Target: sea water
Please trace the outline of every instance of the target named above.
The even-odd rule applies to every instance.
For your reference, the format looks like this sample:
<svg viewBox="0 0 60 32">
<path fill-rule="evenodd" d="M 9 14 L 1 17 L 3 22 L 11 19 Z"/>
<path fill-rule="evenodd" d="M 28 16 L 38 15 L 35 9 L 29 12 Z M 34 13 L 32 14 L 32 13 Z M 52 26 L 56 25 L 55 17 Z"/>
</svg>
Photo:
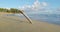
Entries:
<svg viewBox="0 0 60 32">
<path fill-rule="evenodd" d="M 51 23 L 60 25 L 60 14 L 33 14 L 35 15 L 30 15 L 29 14 L 30 18 L 37 20 L 42 20 L 40 21 Z"/>
<path fill-rule="evenodd" d="M 60 14 L 26 14 L 32 19 L 37 20 L 50 23 L 60 25 Z M 19 14 L 10 14 L 7 16 L 17 16 L 21 18 L 21 17 L 24 18 L 24 16 Z"/>
</svg>

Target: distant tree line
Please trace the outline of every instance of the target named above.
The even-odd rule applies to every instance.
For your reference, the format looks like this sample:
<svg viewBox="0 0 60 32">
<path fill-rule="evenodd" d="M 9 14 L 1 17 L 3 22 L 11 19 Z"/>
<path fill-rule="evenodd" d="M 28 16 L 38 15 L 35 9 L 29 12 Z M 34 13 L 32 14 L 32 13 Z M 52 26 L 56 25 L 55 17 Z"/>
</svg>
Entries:
<svg viewBox="0 0 60 32">
<path fill-rule="evenodd" d="M 18 9 L 12 8 L 8 9 L 4 8 L 0 8 L 0 12 L 4 12 L 13 13 L 22 13 L 22 11 Z"/>
</svg>

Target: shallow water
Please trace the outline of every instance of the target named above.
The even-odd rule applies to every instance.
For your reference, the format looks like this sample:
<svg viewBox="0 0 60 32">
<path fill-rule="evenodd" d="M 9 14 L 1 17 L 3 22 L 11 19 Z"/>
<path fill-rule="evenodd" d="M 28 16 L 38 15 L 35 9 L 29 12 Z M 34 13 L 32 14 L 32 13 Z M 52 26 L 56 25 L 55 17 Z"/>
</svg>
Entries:
<svg viewBox="0 0 60 32">
<path fill-rule="evenodd" d="M 60 14 L 37 14 L 35 15 L 37 16 L 33 15 L 30 17 L 33 18 L 37 20 L 40 20 L 45 22 L 52 23 L 60 25 Z"/>
<path fill-rule="evenodd" d="M 60 14 L 28 14 L 28 16 L 32 19 L 37 20 L 41 21 L 40 20 L 44 22 L 52 23 L 55 24 L 60 25 Z M 10 14 L 6 16 L 15 16 L 24 18 L 24 16 L 19 14 Z"/>
</svg>

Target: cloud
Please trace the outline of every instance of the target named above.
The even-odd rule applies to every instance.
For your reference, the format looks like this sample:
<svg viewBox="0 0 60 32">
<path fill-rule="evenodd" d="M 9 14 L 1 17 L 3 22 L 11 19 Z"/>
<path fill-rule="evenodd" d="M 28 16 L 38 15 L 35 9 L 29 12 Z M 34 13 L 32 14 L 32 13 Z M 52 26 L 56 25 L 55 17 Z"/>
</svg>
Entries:
<svg viewBox="0 0 60 32">
<path fill-rule="evenodd" d="M 29 9 L 35 11 L 41 10 L 45 8 L 47 5 L 47 4 L 48 3 L 44 2 L 41 3 L 37 0 L 31 5 L 25 5 L 19 8 L 24 10 Z"/>
<path fill-rule="evenodd" d="M 57 8 L 57 11 L 60 11 L 60 8 Z"/>
<path fill-rule="evenodd" d="M 46 2 L 40 2 L 37 0 L 31 5 L 25 5 L 19 8 L 25 10 L 26 13 L 29 14 L 60 14 L 60 7 L 55 9 L 54 8 L 50 8 L 48 7 L 48 3 Z"/>
<path fill-rule="evenodd" d="M 21 7 L 23 10 L 25 10 L 25 11 L 27 14 L 54 14 L 55 13 L 56 14 L 56 13 L 59 13 L 57 10 L 59 10 L 60 11 L 60 8 L 58 9 L 57 10 L 53 8 L 48 8 L 48 3 L 47 2 L 40 2 L 37 0 L 32 5 L 25 5 Z M 56 11 L 55 11 L 56 10 Z"/>
<path fill-rule="evenodd" d="M 46 2 L 42 2 L 43 7 L 44 6 L 47 6 L 47 3 Z"/>
</svg>

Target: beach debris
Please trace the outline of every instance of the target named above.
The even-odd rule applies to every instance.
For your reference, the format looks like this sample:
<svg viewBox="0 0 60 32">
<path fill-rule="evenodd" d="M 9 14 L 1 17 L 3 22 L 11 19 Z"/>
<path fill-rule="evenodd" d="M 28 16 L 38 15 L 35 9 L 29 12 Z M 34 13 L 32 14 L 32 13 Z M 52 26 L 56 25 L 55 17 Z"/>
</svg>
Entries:
<svg viewBox="0 0 60 32">
<path fill-rule="evenodd" d="M 30 23 L 32 24 L 32 20 L 28 17 L 26 13 L 22 11 L 19 12 L 24 15 L 29 22 Z"/>
</svg>

